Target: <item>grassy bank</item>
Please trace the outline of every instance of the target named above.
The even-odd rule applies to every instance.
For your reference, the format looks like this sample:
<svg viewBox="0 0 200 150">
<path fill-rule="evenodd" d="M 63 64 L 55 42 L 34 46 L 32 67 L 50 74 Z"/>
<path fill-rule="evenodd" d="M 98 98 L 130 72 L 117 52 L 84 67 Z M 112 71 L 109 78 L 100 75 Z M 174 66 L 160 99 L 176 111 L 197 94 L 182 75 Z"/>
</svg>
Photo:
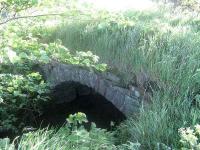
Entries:
<svg viewBox="0 0 200 150">
<path fill-rule="evenodd" d="M 107 63 L 109 68 L 115 73 L 119 74 L 124 80 L 125 87 L 129 84 L 137 84 L 135 77 L 136 74 L 144 73 L 148 77 L 148 81 L 154 81 L 158 88 L 153 88 L 153 95 L 152 102 L 146 107 L 141 106 L 141 110 L 136 118 L 129 118 L 118 127 L 115 131 L 109 132 L 105 130 L 94 127 L 89 131 L 77 125 L 84 120 L 86 116 L 82 114 L 84 118 L 80 117 L 72 116 L 72 120 L 68 120 L 68 124 L 59 129 L 40 129 L 37 131 L 22 135 L 20 139 L 16 138 L 18 149 L 82 149 L 90 149 L 94 150 L 103 149 L 120 149 L 129 150 L 137 149 L 141 144 L 140 149 L 179 149 L 182 147 L 194 147 L 199 144 L 197 140 L 200 135 L 190 130 L 190 136 L 185 136 L 177 131 L 182 127 L 194 126 L 199 123 L 200 92 L 200 19 L 197 14 L 163 6 L 156 10 L 147 11 L 140 12 L 136 11 L 118 12 L 97 11 L 89 7 L 84 11 L 74 6 L 66 10 L 65 15 L 48 17 L 44 16 L 40 18 L 25 18 L 14 22 L 10 22 L 0 28 L 0 78 L 0 129 L 10 128 L 16 131 L 23 128 L 28 119 L 34 119 L 30 115 L 34 110 L 39 116 L 42 112 L 41 103 L 47 103 L 51 100 L 47 97 L 49 90 L 49 85 L 43 81 L 42 76 L 34 71 L 34 66 L 40 63 L 47 63 L 53 60 L 59 61 L 63 63 L 86 66 L 93 70 L 105 71 L 107 67 L 104 63 Z M 14 149 L 14 142 L 4 139 L 0 139 L 0 149 Z M 63 4 L 56 5 L 56 1 L 51 6 L 56 7 L 58 11 Z M 46 8 L 49 1 L 47 1 L 44 6 Z M 84 53 L 82 51 L 93 51 Z M 186 141 L 187 145 L 182 145 Z"/>
<path fill-rule="evenodd" d="M 163 7 L 157 10 L 141 12 L 128 11 L 124 13 L 97 12 L 91 16 L 81 17 L 77 15 L 75 21 L 67 21 L 60 25 L 48 40 L 53 41 L 57 39 L 61 39 L 63 44 L 71 50 L 78 50 L 85 51 L 90 50 L 99 56 L 103 62 L 107 63 L 114 68 L 123 74 L 124 79 L 126 83 L 132 82 L 134 74 L 144 70 L 154 80 L 160 85 L 162 90 L 155 91 L 152 104 L 149 108 L 141 109 L 141 113 L 137 119 L 128 119 L 122 126 L 127 129 L 127 133 L 123 130 L 121 135 L 121 139 L 130 134 L 129 140 L 141 143 L 144 149 L 154 149 L 163 144 L 173 147 L 179 147 L 179 141 L 178 128 L 193 125 L 199 122 L 199 100 L 200 74 L 199 70 L 200 64 L 200 41 L 199 18 L 194 13 L 184 12 L 177 10 L 170 11 L 172 8 Z"/>
</svg>

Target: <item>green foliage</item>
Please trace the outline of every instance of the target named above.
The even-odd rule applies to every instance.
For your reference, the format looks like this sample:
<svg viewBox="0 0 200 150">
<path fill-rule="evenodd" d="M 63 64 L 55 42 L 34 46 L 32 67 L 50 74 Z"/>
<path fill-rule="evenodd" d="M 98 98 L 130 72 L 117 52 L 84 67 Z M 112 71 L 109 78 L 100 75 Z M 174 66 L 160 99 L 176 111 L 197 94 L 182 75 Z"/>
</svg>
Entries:
<svg viewBox="0 0 200 150">
<path fill-rule="evenodd" d="M 178 129 L 182 126 L 194 125 L 196 123 L 200 121 L 199 112 L 200 114 L 199 108 L 191 107 L 191 103 L 187 100 L 176 99 L 173 103 L 170 102 L 171 98 L 170 96 L 164 96 L 160 95 L 154 97 L 153 103 L 148 109 L 142 108 L 140 114 L 136 119 L 134 118 L 128 119 L 121 125 L 120 129 L 122 129 L 121 133 L 118 133 L 119 139 L 123 139 L 124 136 L 129 137 L 128 140 L 133 141 L 138 141 L 143 149 L 157 149 L 161 148 L 161 146 L 165 145 L 172 148 L 177 149 L 175 148 L 180 148 L 179 139 L 179 134 L 177 134 Z M 128 133 L 128 135 L 123 133 Z"/>
<path fill-rule="evenodd" d="M 72 64 L 81 66 L 89 68 L 91 70 L 105 71 L 107 67 L 106 64 L 99 63 L 99 56 L 94 55 L 90 52 L 82 52 L 72 53 L 58 40 L 52 43 L 48 43 L 42 42 L 41 36 L 42 37 L 50 34 L 45 31 L 49 31 L 46 27 L 42 28 L 41 24 L 45 23 L 46 19 L 43 20 L 39 19 L 27 19 L 27 20 L 16 23 L 7 24 L 3 27 L 0 26 L 0 107 L 0 131 L 11 131 L 17 132 L 21 130 L 27 122 L 29 123 L 34 121 L 34 117 L 42 113 L 44 104 L 48 104 L 50 100 L 48 96 L 50 87 L 48 83 L 45 83 L 40 74 L 34 71 L 35 67 L 39 64 L 43 64 L 48 63 L 52 61 L 58 61 L 62 63 Z M 36 4 L 38 1 L 11 1 L 1 1 L 2 6 L 6 8 L 6 11 L 9 11 L 8 18 L 12 17 L 12 13 L 19 12 L 24 9 L 26 9 Z M 87 133 L 84 130 L 83 133 Z"/>
<path fill-rule="evenodd" d="M 95 54 L 101 57 L 103 62 L 107 63 L 112 68 L 116 68 L 123 74 L 126 84 L 132 83 L 135 73 L 145 70 L 152 79 L 156 81 L 162 90 L 154 92 L 153 102 L 151 106 L 146 108 L 142 108 L 140 114 L 136 117 L 130 118 L 123 124 L 122 129 L 119 134 L 119 141 L 124 141 L 128 140 L 141 143 L 141 147 L 145 149 L 155 149 L 163 147 L 179 147 L 179 137 L 177 130 L 184 125 L 193 125 L 199 122 L 199 95 L 200 91 L 199 76 L 200 60 L 199 62 L 200 51 L 199 18 L 195 13 L 184 11 L 180 11 L 180 9 L 176 9 L 172 11 L 172 7 L 162 7 L 158 10 L 139 12 L 133 11 L 129 11 L 122 13 L 111 13 L 104 11 L 97 11 L 91 10 L 92 15 L 85 19 L 81 14 L 77 14 L 77 19 L 79 16 L 79 21 L 66 22 L 57 28 L 49 39 L 51 42 L 58 39 L 62 40 L 63 44 L 71 49 L 75 49 L 81 51 L 90 49 Z"/>
<path fill-rule="evenodd" d="M 5 139 L 0 139 L 0 149 L 3 150 L 14 150 L 14 144 L 10 144 L 10 139 L 8 138 L 3 138 Z"/>
<path fill-rule="evenodd" d="M 11 71 L 12 70 L 14 65 L 16 67 L 13 69 L 17 69 L 18 73 L 20 69 L 24 71 L 31 71 L 32 67 L 36 64 L 40 63 L 48 63 L 51 61 L 57 61 L 69 64 L 72 64 L 87 67 L 91 69 L 97 70 L 100 71 L 104 71 L 107 69 L 107 65 L 103 63 L 99 63 L 99 57 L 91 53 L 90 51 L 86 52 L 77 52 L 74 54 L 67 49 L 67 48 L 63 46 L 61 42 L 58 40 L 52 43 L 44 44 L 46 43 L 41 43 L 39 38 L 32 36 L 32 34 L 26 32 L 31 32 L 30 30 L 26 31 L 27 30 L 22 30 L 21 26 L 10 25 L 7 29 L 8 30 L 4 30 L 2 37 L 0 37 L 2 40 L 0 43 L 1 50 L 0 55 L 1 53 L 0 60 L 1 64 L 0 69 L 1 71 L 8 70 L 9 66 Z M 24 29 L 27 26 L 22 23 L 22 27 L 24 25 Z"/>
<path fill-rule="evenodd" d="M 69 126 L 77 128 L 78 124 L 87 123 L 88 122 L 85 114 L 80 112 L 77 112 L 79 113 L 72 115 L 74 114 L 69 115 L 68 119 L 67 120 Z"/>
<path fill-rule="evenodd" d="M 1 5 L 6 5 L 3 7 L 9 7 L 13 9 L 11 10 L 15 10 L 17 12 L 21 10 L 23 10 L 37 4 L 38 2 L 38 0 L 1 0 L 1 4 L 0 2 Z"/>
<path fill-rule="evenodd" d="M 148 107 L 143 107 L 137 117 L 128 118 L 119 128 L 116 132 L 117 139 L 115 139 L 113 134 L 104 130 L 96 128 L 94 124 L 89 132 L 83 128 L 80 124 L 86 121 L 85 115 L 79 114 L 71 115 L 68 119 L 68 124 L 59 130 L 42 130 L 32 133 L 24 134 L 19 144 L 21 149 L 110 149 L 139 149 L 140 145 L 142 149 L 160 149 L 181 148 L 179 138 L 178 129 L 183 126 L 196 125 L 200 120 L 199 114 L 200 94 L 200 78 L 199 73 L 200 63 L 199 59 L 200 53 L 199 47 L 200 43 L 200 19 L 195 13 L 183 12 L 178 9 L 173 9 L 173 13 L 171 12 L 172 8 L 163 7 L 159 10 L 142 12 L 129 11 L 122 13 L 117 13 L 105 11 L 100 11 L 78 8 L 74 2 L 73 6 L 69 6 L 69 17 L 57 18 L 27 19 L 13 24 L 9 24 L 6 28 L 0 28 L 0 66 L 1 78 L 0 82 L 1 90 L 0 103 L 3 107 L 0 108 L 0 116 L 2 119 L 0 125 L 9 128 L 14 128 L 16 122 L 24 122 L 19 119 L 18 114 L 33 110 L 40 113 L 41 109 L 41 103 L 49 99 L 45 95 L 48 85 L 42 81 L 41 76 L 32 72 L 34 65 L 40 63 L 47 63 L 51 61 L 58 61 L 64 63 L 85 66 L 92 70 L 105 71 L 107 67 L 102 62 L 106 63 L 113 68 L 115 68 L 122 73 L 126 84 L 132 82 L 134 75 L 142 70 L 146 70 L 150 76 L 161 86 L 161 90 L 154 92 L 153 103 Z M 1 3 L 7 4 L 12 9 L 11 14 L 11 18 L 13 12 L 28 8 L 36 4 L 36 1 L 13 1 L 5 0 Z M 183 148 L 192 147 L 182 130 L 181 136 Z M 59 19 L 60 23 L 58 26 L 47 27 L 48 21 L 52 22 Z M 114 145 L 116 140 L 119 146 Z M 193 5 L 193 1 L 187 1 L 190 3 Z M 192 135 L 198 135 L 193 132 Z M 101 60 L 96 56 L 100 56 Z M 22 118 L 26 119 L 26 115 Z"/>
<path fill-rule="evenodd" d="M 42 104 L 50 99 L 47 95 L 49 91 L 49 85 L 43 81 L 41 75 L 38 73 L 32 73 L 25 76 L 23 75 L 1 74 L 0 75 L 0 99 L 1 101 L 0 106 L 1 104 L 0 113 L 0 124 L 1 128 L 6 129 L 16 129 L 15 123 L 17 122 L 21 124 L 23 124 L 23 120 L 31 113 L 35 112 L 40 113 L 42 108 Z M 20 112 L 25 114 L 22 116 L 20 116 Z"/>
<path fill-rule="evenodd" d="M 24 11 L 38 4 L 38 0 L 1 0 L 0 3 L 0 25 L 5 24 L 11 20 L 14 20 L 15 18 L 19 17 L 20 12 Z"/>
<path fill-rule="evenodd" d="M 76 54 L 72 54 L 66 47 L 62 46 L 60 42 L 58 41 L 55 43 L 51 43 L 48 45 L 44 45 L 46 50 L 46 51 L 51 58 L 55 60 L 69 64 L 79 65 L 80 66 L 87 67 L 91 69 L 95 69 L 99 71 L 106 71 L 107 67 L 107 65 L 102 63 L 98 63 L 99 59 L 99 57 L 95 55 L 91 54 L 93 53 L 89 51 L 85 52 L 76 52 Z"/>
<path fill-rule="evenodd" d="M 96 127 L 94 123 L 93 123 L 90 131 L 88 131 L 82 126 L 78 127 L 76 123 L 80 122 L 80 125 L 86 121 L 87 121 L 85 114 L 79 112 L 79 113 L 74 114 L 69 116 L 70 117 L 66 120 L 70 121 L 64 126 L 57 130 L 53 129 L 45 129 L 39 130 L 35 132 L 30 132 L 22 135 L 22 136 L 19 141 L 18 145 L 18 149 L 21 150 L 29 150 L 31 149 L 38 150 L 56 149 L 63 150 L 103 150 L 101 149 L 108 150 L 135 150 L 139 149 L 140 144 L 136 143 L 132 143 L 130 142 L 126 144 L 116 146 L 114 145 L 115 137 L 114 139 L 114 134 L 103 129 L 100 129 Z M 10 144 L 9 139 L 1 139 L 0 142 L 0 146 L 9 150 L 13 150 L 13 144 Z"/>
<path fill-rule="evenodd" d="M 200 125 L 198 124 L 194 126 L 194 128 L 189 127 L 187 128 L 181 128 L 179 129 L 180 137 L 180 139 L 181 137 L 180 142 L 182 145 L 181 149 L 184 150 L 198 150 L 200 149 L 200 145 L 199 141 L 200 137 Z"/>
</svg>

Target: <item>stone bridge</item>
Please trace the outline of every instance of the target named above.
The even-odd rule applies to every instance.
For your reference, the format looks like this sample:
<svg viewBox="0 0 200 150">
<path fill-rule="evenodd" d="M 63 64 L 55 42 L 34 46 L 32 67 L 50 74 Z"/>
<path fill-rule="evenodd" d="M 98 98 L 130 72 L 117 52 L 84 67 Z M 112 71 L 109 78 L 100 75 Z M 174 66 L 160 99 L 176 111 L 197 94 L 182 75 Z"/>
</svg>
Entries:
<svg viewBox="0 0 200 150">
<path fill-rule="evenodd" d="M 80 84 L 88 87 L 92 89 L 97 93 L 101 95 L 107 99 L 109 101 L 120 111 L 127 117 L 134 113 L 138 112 L 140 105 L 140 93 L 136 90 L 132 90 L 132 91 L 126 88 L 121 87 L 120 84 L 120 78 L 112 74 L 107 72 L 101 73 L 102 72 L 91 71 L 90 69 L 82 67 L 75 65 L 71 65 L 54 62 L 52 63 L 51 63 L 40 66 L 40 70 L 41 72 L 44 76 L 47 81 L 50 82 L 53 87 L 55 87 L 63 83 L 71 82 Z M 69 92 L 71 92 L 70 89 Z"/>
</svg>

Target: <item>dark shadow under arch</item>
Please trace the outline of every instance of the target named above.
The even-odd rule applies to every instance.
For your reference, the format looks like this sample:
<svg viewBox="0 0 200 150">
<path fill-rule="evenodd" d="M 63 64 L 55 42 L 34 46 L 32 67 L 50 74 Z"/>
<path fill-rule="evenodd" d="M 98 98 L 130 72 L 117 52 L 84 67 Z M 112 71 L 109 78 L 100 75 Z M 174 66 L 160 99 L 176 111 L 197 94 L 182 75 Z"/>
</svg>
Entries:
<svg viewBox="0 0 200 150">
<path fill-rule="evenodd" d="M 40 115 L 39 121 L 42 126 L 48 126 L 46 125 L 54 126 L 58 126 L 58 127 L 64 124 L 69 114 L 73 114 L 77 112 L 82 112 L 86 114 L 89 121 L 89 123 L 85 125 L 87 126 L 85 127 L 89 128 L 91 122 L 92 122 L 96 123 L 97 127 L 102 128 L 104 128 L 110 130 L 111 128 L 110 123 L 113 122 L 117 125 L 122 121 L 126 119 L 122 112 L 121 112 L 110 102 L 102 96 L 94 91 L 94 90 L 84 85 L 74 82 L 65 82 L 61 84 L 56 86 L 52 91 L 51 96 L 53 100 L 53 103 L 47 106 L 44 113 L 41 117 Z"/>
<path fill-rule="evenodd" d="M 110 130 L 114 128 L 110 126 L 112 120 L 116 127 L 121 122 L 126 119 L 125 115 L 121 112 L 110 102 L 106 98 L 101 95 L 97 93 L 92 89 L 86 86 L 79 83 L 73 82 L 64 82 L 55 87 L 51 92 L 50 96 L 52 100 L 50 103 L 42 105 L 42 115 L 32 113 L 27 115 L 26 120 L 24 120 L 24 124 L 25 128 L 23 129 L 19 129 L 19 132 L 16 133 L 11 130 L 6 130 L 0 131 L 0 138 L 8 137 L 14 139 L 18 134 L 18 136 L 25 132 L 34 131 L 40 128 L 51 127 L 61 127 L 66 122 L 66 118 L 70 115 L 78 112 L 82 112 L 87 115 L 88 123 L 84 125 L 89 131 L 91 122 L 94 122 L 98 128 Z M 19 115 L 25 115 L 23 113 Z M 24 131 L 22 130 L 27 129 Z"/>
</svg>

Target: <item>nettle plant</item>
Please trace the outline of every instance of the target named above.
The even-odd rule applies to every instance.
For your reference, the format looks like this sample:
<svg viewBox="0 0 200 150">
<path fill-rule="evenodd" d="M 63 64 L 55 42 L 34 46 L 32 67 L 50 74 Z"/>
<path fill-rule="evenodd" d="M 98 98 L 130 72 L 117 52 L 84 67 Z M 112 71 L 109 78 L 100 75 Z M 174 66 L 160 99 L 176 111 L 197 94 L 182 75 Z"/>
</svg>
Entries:
<svg viewBox="0 0 200 150">
<path fill-rule="evenodd" d="M 71 53 L 67 48 L 63 46 L 59 40 L 54 43 L 50 43 L 49 45 L 45 45 L 45 48 L 48 53 L 48 54 L 50 57 L 62 62 L 69 64 L 77 65 L 82 66 L 88 67 L 88 68 L 92 70 L 93 69 L 100 71 L 106 71 L 107 67 L 107 65 L 103 63 L 99 63 L 99 57 L 95 55 L 90 51 L 85 52 L 81 51 L 82 52 L 77 52 L 74 54 Z"/>
<path fill-rule="evenodd" d="M 70 52 L 70 50 L 63 46 L 60 40 L 58 40 L 53 43 L 41 43 L 39 38 L 34 37 L 30 34 L 24 35 L 18 35 L 17 32 L 21 29 L 18 27 L 14 27 L 14 30 L 11 26 L 7 34 L 6 32 L 0 44 L 4 46 L 0 46 L 1 50 L 0 63 L 8 65 L 9 64 L 13 64 L 16 66 L 23 68 L 23 65 L 24 66 L 28 66 L 30 69 L 34 64 L 43 63 L 48 63 L 51 61 L 56 61 L 64 63 L 82 66 L 87 67 L 92 70 L 103 71 L 107 70 L 107 65 L 103 63 L 99 63 L 99 57 L 95 55 L 90 51 L 84 52 L 76 52 L 74 53 Z M 24 69 L 28 70 L 29 69 L 25 68 Z M 9 44 L 4 44 L 7 43 Z"/>
<path fill-rule="evenodd" d="M 184 128 L 180 128 L 179 130 L 181 140 L 180 138 L 180 141 L 181 145 L 182 143 L 181 149 L 186 150 L 199 150 L 200 148 L 200 125 L 198 124 L 193 127 L 195 128 L 190 127 Z"/>
<path fill-rule="evenodd" d="M 42 80 L 42 76 L 38 73 L 30 73 L 32 74 L 24 75 L 0 74 L 0 125 L 1 129 L 10 129 L 14 130 L 19 126 L 15 124 L 17 123 L 21 123 L 19 124 L 23 126 L 23 121 L 28 117 L 33 116 L 34 112 L 38 114 L 42 112 L 42 108 L 43 104 L 49 100 L 49 98 L 47 94 L 49 92 L 50 86 Z"/>
</svg>

